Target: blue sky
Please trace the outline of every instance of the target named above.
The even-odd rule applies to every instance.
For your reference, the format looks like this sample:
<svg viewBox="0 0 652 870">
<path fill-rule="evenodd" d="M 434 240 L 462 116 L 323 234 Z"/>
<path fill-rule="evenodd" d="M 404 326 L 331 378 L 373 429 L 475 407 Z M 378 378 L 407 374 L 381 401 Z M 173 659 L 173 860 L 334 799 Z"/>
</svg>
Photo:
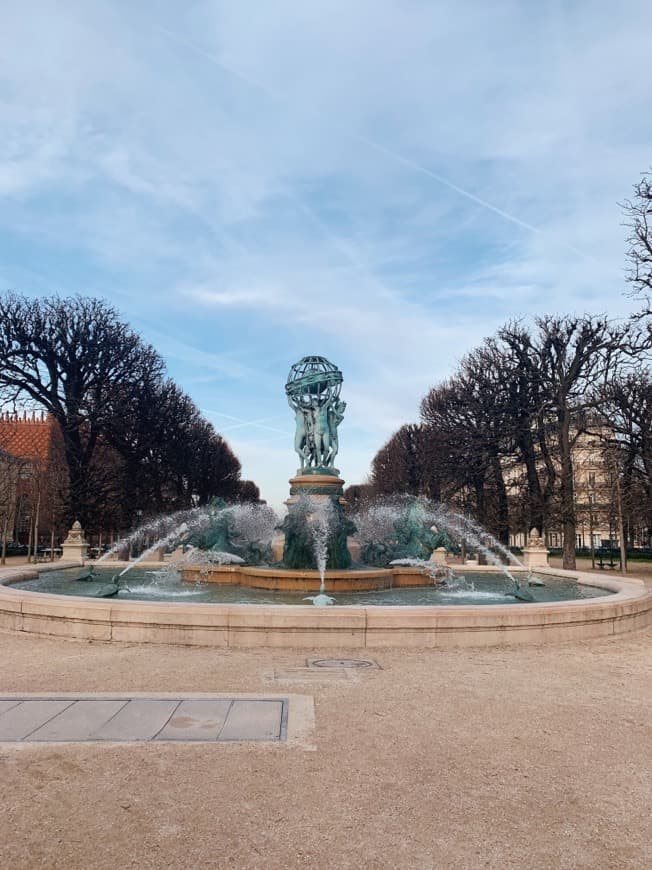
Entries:
<svg viewBox="0 0 652 870">
<path fill-rule="evenodd" d="M 340 429 L 339 467 L 349 483 L 364 479 L 374 453 L 400 424 L 417 418 L 419 402 L 428 387 L 451 372 L 462 355 L 509 318 L 545 312 L 603 312 L 622 317 L 633 308 L 623 294 L 625 234 L 617 204 L 652 161 L 649 62 L 652 5 L 646 0 L 557 2 L 394 0 L 165 1 L 5 0 L 0 13 L 0 287 L 35 295 L 53 292 L 96 294 L 108 298 L 168 362 L 169 371 L 224 434 L 269 502 L 280 505 L 294 470 L 293 421 L 282 388 L 290 365 L 304 354 L 324 354 L 343 370 L 347 415 Z"/>
</svg>

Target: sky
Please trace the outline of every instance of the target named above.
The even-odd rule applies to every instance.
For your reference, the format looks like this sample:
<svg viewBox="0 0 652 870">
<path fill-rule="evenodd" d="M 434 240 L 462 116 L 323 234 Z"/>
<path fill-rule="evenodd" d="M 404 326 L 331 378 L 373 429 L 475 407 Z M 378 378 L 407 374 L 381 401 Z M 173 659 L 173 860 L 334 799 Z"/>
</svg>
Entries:
<svg viewBox="0 0 652 870">
<path fill-rule="evenodd" d="M 652 162 L 649 63 L 652 4 L 647 0 L 491 0 L 198 0 L 26 0 L 4 0 L 0 7 L 0 291 L 14 289 L 30 296 L 83 294 L 105 297 L 165 359 L 169 372 L 225 437 L 242 462 L 242 476 L 257 481 L 263 498 L 279 507 L 298 464 L 293 449 L 294 421 L 282 390 L 291 365 L 305 355 L 324 355 L 343 371 L 347 413 L 339 431 L 338 467 L 348 484 L 365 480 L 374 454 L 400 425 L 418 419 L 420 400 L 429 388 L 452 373 L 462 357 L 509 319 L 545 313 L 603 313 L 622 318 L 634 307 L 624 294 L 625 234 L 619 205 Z"/>
</svg>

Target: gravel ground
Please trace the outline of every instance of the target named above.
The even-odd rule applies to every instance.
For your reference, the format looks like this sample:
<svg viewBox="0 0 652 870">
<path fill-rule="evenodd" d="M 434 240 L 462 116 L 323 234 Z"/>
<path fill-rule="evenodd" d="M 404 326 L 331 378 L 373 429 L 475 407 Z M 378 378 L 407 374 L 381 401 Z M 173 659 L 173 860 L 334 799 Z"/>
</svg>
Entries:
<svg viewBox="0 0 652 870">
<path fill-rule="evenodd" d="M 0 746 L 2 784 L 0 868 L 303 868 L 649 868 L 652 864 L 650 809 L 652 802 L 652 631 L 619 638 L 554 646 L 455 651 L 379 651 L 373 656 L 383 668 L 337 677 L 327 674 L 278 682 L 274 674 L 289 677 L 319 651 L 271 650 L 243 651 L 87 643 L 0 633 L 3 692 L 296 692 L 315 696 L 317 751 L 266 745 L 121 745 Z M 328 658 L 348 653 L 328 650 Z"/>
</svg>

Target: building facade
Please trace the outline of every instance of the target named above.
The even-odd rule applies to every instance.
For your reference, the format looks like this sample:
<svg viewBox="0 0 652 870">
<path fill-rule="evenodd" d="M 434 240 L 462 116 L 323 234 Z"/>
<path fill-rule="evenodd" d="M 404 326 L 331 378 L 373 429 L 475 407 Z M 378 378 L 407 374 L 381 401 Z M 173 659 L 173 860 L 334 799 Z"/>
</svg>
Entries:
<svg viewBox="0 0 652 870">
<path fill-rule="evenodd" d="M 608 433 L 602 432 L 596 434 L 580 433 L 572 449 L 573 478 L 576 520 L 576 548 L 589 550 L 604 547 L 617 547 L 619 543 L 620 516 L 618 487 L 619 483 L 618 472 L 606 446 Z M 553 548 L 563 547 L 563 538 L 561 524 L 556 517 L 555 507 L 552 503 L 547 528 L 540 530 L 547 546 Z M 507 471 L 506 478 L 511 501 L 516 504 L 523 481 L 523 470 L 516 464 Z M 524 547 L 528 530 L 524 528 L 510 532 L 510 545 L 517 547 Z M 636 545 L 643 546 L 647 538 L 647 528 L 630 529 L 630 540 Z M 541 462 L 542 475 L 544 470 Z"/>
<path fill-rule="evenodd" d="M 10 413 L 0 414 L 0 535 L 9 543 L 50 546 L 53 535 L 59 536 L 63 501 L 67 483 L 61 433 L 58 425 L 51 415 L 24 412 L 20 414 Z"/>
</svg>

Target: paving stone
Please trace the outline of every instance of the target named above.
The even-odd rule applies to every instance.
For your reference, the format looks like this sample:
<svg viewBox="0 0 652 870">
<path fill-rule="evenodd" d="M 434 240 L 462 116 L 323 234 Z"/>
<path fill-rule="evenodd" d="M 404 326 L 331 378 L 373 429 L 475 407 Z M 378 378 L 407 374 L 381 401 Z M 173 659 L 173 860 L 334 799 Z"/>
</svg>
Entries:
<svg viewBox="0 0 652 870">
<path fill-rule="evenodd" d="M 18 699 L 4 699 L 0 701 L 0 715 L 5 712 L 11 709 L 22 702 Z"/>
<path fill-rule="evenodd" d="M 219 735 L 219 741 L 258 740 L 279 740 L 281 735 L 283 705 L 281 701 L 271 700 L 234 700 L 224 725 Z"/>
<path fill-rule="evenodd" d="M 0 698 L 0 742 L 51 742 L 116 741 L 120 742 L 153 741 L 278 741 L 287 739 L 285 728 L 288 700 L 274 698 L 202 697 L 132 697 L 125 695 L 44 697 Z"/>
<path fill-rule="evenodd" d="M 169 721 L 155 739 L 160 741 L 165 740 L 199 741 L 216 740 L 225 722 L 232 700 L 228 699 L 197 700 L 191 699 L 182 701 Z"/>
<path fill-rule="evenodd" d="M 85 740 L 93 736 L 104 724 L 127 704 L 127 700 L 77 700 L 70 706 L 30 735 L 30 741 L 76 741 Z"/>
<path fill-rule="evenodd" d="M 74 698 L 65 700 L 25 700 L 0 715 L 0 741 L 17 741 L 22 740 L 69 707 L 74 703 Z"/>
<path fill-rule="evenodd" d="M 176 700 L 132 699 L 119 712 L 97 731 L 92 735 L 98 740 L 135 741 L 145 741 L 153 739 L 163 728 L 181 702 Z"/>
</svg>

